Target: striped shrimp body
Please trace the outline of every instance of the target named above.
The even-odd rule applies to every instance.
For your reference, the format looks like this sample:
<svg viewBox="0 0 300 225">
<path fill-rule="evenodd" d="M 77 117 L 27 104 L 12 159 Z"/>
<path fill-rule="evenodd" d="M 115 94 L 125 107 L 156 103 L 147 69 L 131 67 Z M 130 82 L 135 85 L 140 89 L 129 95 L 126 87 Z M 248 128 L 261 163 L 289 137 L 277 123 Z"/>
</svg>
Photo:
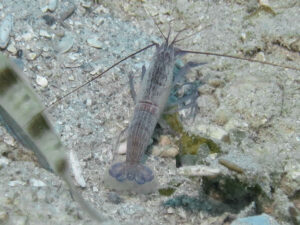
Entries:
<svg viewBox="0 0 300 225">
<path fill-rule="evenodd" d="M 133 117 L 129 126 L 127 141 L 127 150 L 126 161 L 113 164 L 109 170 L 109 175 L 120 182 L 128 181 L 132 181 L 137 184 L 142 185 L 153 180 L 154 179 L 154 175 L 151 169 L 147 166 L 143 165 L 141 161 L 146 149 L 149 144 L 156 125 L 166 105 L 173 83 L 173 67 L 174 69 L 176 59 L 181 55 L 181 50 L 173 46 L 176 41 L 176 37 L 170 44 L 168 40 L 170 36 L 168 36 L 163 44 L 159 45 L 156 45 L 156 50 L 148 70 L 142 76 L 141 87 L 136 99 L 136 104 Z"/>
</svg>

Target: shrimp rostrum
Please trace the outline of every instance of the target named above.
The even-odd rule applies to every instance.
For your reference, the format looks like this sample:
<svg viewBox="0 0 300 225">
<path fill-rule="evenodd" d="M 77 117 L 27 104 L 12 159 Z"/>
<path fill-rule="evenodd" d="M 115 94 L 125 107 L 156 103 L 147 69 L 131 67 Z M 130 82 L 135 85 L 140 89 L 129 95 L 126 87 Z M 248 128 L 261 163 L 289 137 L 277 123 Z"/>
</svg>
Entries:
<svg viewBox="0 0 300 225">
<path fill-rule="evenodd" d="M 174 46 L 179 33 L 176 36 L 173 41 L 169 42 L 170 31 L 168 35 L 165 39 L 165 42 L 160 45 L 156 44 L 156 50 L 149 67 L 147 70 L 143 67 L 141 86 L 136 97 L 133 95 L 134 99 L 136 103 L 132 119 L 128 129 L 126 161 L 113 164 L 109 170 L 109 175 L 115 178 L 117 181 L 122 182 L 128 180 L 140 185 L 150 182 L 154 179 L 154 175 L 151 169 L 145 165 L 142 164 L 142 158 L 150 142 L 153 133 L 168 100 L 171 90 L 175 83 L 175 79 L 173 71 L 176 60 L 186 53 Z M 204 63 L 194 63 L 188 62 L 177 75 L 183 76 L 192 67 L 201 65 Z"/>
</svg>

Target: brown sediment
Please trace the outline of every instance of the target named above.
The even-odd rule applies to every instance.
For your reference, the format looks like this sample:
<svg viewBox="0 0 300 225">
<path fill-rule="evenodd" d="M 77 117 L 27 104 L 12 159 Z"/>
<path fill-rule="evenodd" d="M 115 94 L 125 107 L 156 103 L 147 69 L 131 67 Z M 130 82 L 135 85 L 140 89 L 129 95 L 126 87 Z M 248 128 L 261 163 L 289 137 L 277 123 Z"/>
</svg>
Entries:
<svg viewBox="0 0 300 225">
<path fill-rule="evenodd" d="M 244 170 L 242 168 L 235 164 L 227 160 L 223 159 L 219 159 L 218 163 L 219 161 L 219 165 L 220 164 L 224 166 L 230 170 L 238 173 L 243 174 L 244 172 Z"/>
</svg>

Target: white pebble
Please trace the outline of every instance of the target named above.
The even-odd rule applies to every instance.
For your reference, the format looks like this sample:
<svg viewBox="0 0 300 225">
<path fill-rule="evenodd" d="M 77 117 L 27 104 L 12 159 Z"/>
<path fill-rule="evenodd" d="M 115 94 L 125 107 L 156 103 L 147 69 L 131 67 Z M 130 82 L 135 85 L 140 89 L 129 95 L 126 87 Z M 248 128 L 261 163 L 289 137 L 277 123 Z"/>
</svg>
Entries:
<svg viewBox="0 0 300 225">
<path fill-rule="evenodd" d="M 153 155 L 156 156 L 164 157 L 168 158 L 172 158 L 176 157 L 177 154 L 178 156 L 179 150 L 177 146 L 172 146 L 168 145 L 170 146 L 154 146 L 152 152 Z"/>
<path fill-rule="evenodd" d="M 219 175 L 221 171 L 220 170 L 216 168 L 212 168 L 207 166 L 201 165 L 195 165 L 191 166 L 185 166 L 181 167 L 178 169 L 178 173 L 181 175 L 188 176 L 196 176 L 200 177 L 205 176 L 205 177 L 207 176 L 209 177 Z"/>
<path fill-rule="evenodd" d="M 14 56 L 17 52 L 17 50 L 13 44 L 11 44 L 7 47 L 7 51 L 13 54 Z"/>
<path fill-rule="evenodd" d="M 94 70 L 89 73 L 92 75 L 94 75 L 98 73 L 102 68 L 102 66 L 101 65 L 97 65 L 94 69 Z"/>
<path fill-rule="evenodd" d="M 92 190 L 94 191 L 92 192 L 98 192 L 99 191 L 97 187 L 93 186 Z"/>
<path fill-rule="evenodd" d="M 25 41 L 29 41 L 33 38 L 33 34 L 30 32 L 26 32 L 28 33 L 24 33 L 22 36 L 22 37 Z"/>
<path fill-rule="evenodd" d="M 74 81 L 75 79 L 73 75 L 70 75 L 68 78 L 69 81 Z"/>
<path fill-rule="evenodd" d="M 80 164 L 77 156 L 75 152 L 71 150 L 69 154 L 69 160 L 73 173 L 74 177 L 76 181 L 82 188 L 86 187 L 86 183 L 82 174 L 82 172 Z"/>
<path fill-rule="evenodd" d="M 69 53 L 68 56 L 68 58 L 74 62 L 74 61 L 78 60 L 81 56 L 79 53 Z"/>
<path fill-rule="evenodd" d="M 58 51 L 59 53 L 63 53 L 67 52 L 72 48 L 74 41 L 72 37 L 67 35 L 68 36 L 63 37 L 58 44 Z"/>
<path fill-rule="evenodd" d="M 48 10 L 52 12 L 55 11 L 55 10 L 57 6 L 57 0 L 49 0 L 48 6 Z"/>
<path fill-rule="evenodd" d="M 214 127 L 211 127 L 209 136 L 213 138 L 221 141 L 225 141 L 225 142 L 229 141 L 229 137 L 228 132 L 221 128 L 216 126 L 212 126 Z"/>
<path fill-rule="evenodd" d="M 260 52 L 256 54 L 255 59 L 261 61 L 266 61 L 266 60 L 265 56 L 263 52 Z"/>
<path fill-rule="evenodd" d="M 11 29 L 12 31 L 13 21 L 13 16 L 11 15 L 9 15 L 5 17 L 1 25 L 0 26 L 0 48 L 2 49 L 6 48 L 7 45 L 9 41 L 10 35 Z"/>
<path fill-rule="evenodd" d="M 37 58 L 37 54 L 32 52 L 27 54 L 27 59 L 33 61 L 31 60 L 35 60 Z"/>
<path fill-rule="evenodd" d="M 87 99 L 86 102 L 86 106 L 91 106 L 92 104 L 92 99 Z"/>
<path fill-rule="evenodd" d="M 26 183 L 22 181 L 17 180 L 11 181 L 7 184 L 12 187 L 17 186 L 24 186 Z"/>
<path fill-rule="evenodd" d="M 4 157 L 0 157 L 0 169 L 7 166 L 9 164 L 10 160 L 9 159 Z"/>
<path fill-rule="evenodd" d="M 259 0 L 259 4 L 262 6 L 266 6 L 270 7 L 269 1 L 267 0 Z"/>
<path fill-rule="evenodd" d="M 229 135 L 227 131 L 220 127 L 216 126 L 208 125 L 204 124 L 200 124 L 197 126 L 197 130 L 202 133 L 203 133 L 211 138 L 221 141 L 228 142 L 229 140 Z"/>
<path fill-rule="evenodd" d="M 29 179 L 31 180 L 29 181 L 31 186 L 38 187 L 45 187 L 46 185 L 43 181 L 32 178 L 33 179 Z"/>
<path fill-rule="evenodd" d="M 118 149 L 117 153 L 118 151 L 118 154 L 123 155 L 125 155 L 127 150 L 127 142 L 123 142 L 119 145 Z"/>
<path fill-rule="evenodd" d="M 167 210 L 167 213 L 170 214 L 174 214 L 175 212 L 176 211 L 172 208 L 170 206 Z"/>
<path fill-rule="evenodd" d="M 246 37 L 246 33 L 242 32 L 241 35 L 241 40 L 244 42 L 245 41 L 247 36 Z"/>
<path fill-rule="evenodd" d="M 87 39 L 88 46 L 89 45 L 92 47 L 97 48 L 101 48 L 102 47 L 102 43 L 99 41 L 97 37 L 92 37 L 94 38 Z"/>
<path fill-rule="evenodd" d="M 50 34 L 45 30 L 40 30 L 40 31 L 39 35 L 46 38 L 51 38 L 51 34 Z"/>
<path fill-rule="evenodd" d="M 3 142 L 8 145 L 11 146 L 16 146 L 16 142 L 14 138 L 13 137 L 9 135 L 10 136 L 5 136 Z"/>
<path fill-rule="evenodd" d="M 48 10 L 48 5 L 41 7 L 41 11 L 44 13 L 46 13 Z"/>
<path fill-rule="evenodd" d="M 92 1 L 82 1 L 81 3 L 82 7 L 87 8 L 87 9 L 92 7 Z"/>
<path fill-rule="evenodd" d="M 41 76 L 37 75 L 36 79 L 36 83 L 40 86 L 45 88 L 46 87 L 48 86 L 48 82 L 47 79 Z"/>
</svg>

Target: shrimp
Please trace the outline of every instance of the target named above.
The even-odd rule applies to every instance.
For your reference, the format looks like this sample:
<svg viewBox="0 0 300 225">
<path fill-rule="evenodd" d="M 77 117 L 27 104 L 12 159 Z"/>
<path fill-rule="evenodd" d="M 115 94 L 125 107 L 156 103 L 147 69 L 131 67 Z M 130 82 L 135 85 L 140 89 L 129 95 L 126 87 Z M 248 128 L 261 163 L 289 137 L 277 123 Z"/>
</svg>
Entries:
<svg viewBox="0 0 300 225">
<path fill-rule="evenodd" d="M 152 170 L 141 162 L 143 156 L 150 141 L 156 125 L 160 117 L 163 112 L 174 83 L 174 76 L 173 69 L 178 58 L 184 54 L 182 51 L 174 46 L 174 45 L 179 34 L 179 32 L 171 43 L 169 43 L 170 31 L 165 41 L 165 42 L 160 45 L 156 44 L 156 51 L 149 66 L 148 70 L 142 72 L 142 78 L 141 87 L 136 99 L 136 104 L 131 122 L 128 129 L 126 161 L 113 164 L 109 170 L 109 175 L 114 178 L 119 182 L 130 181 L 140 185 L 150 182 L 155 178 Z M 188 63 L 187 65 L 197 66 L 201 64 L 193 63 L 195 64 Z M 185 72 L 188 70 L 185 66 Z"/>
</svg>

